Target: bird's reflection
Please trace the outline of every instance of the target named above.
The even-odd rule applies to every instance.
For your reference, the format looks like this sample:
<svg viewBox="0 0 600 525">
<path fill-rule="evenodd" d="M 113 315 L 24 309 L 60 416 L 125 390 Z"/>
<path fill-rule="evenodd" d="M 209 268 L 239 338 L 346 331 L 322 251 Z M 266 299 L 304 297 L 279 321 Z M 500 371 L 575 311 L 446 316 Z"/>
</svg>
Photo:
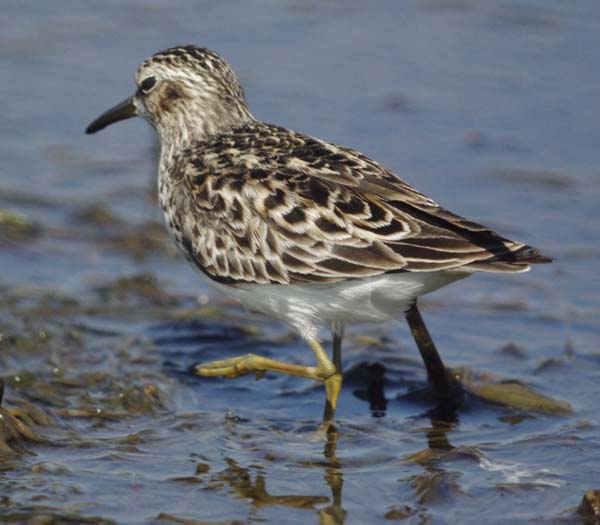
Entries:
<svg viewBox="0 0 600 525">
<path fill-rule="evenodd" d="M 448 441 L 448 433 L 456 427 L 457 422 L 437 419 L 430 417 L 431 426 L 425 429 L 425 434 L 427 438 L 427 447 L 417 452 L 404 457 L 403 461 L 407 463 L 414 463 L 420 465 L 424 470 L 405 479 L 406 483 L 412 488 L 415 501 L 419 507 L 426 508 L 436 503 L 455 501 L 462 492 L 460 485 L 460 473 L 453 470 L 445 468 L 445 462 L 454 458 L 461 457 L 477 459 L 476 451 L 467 447 L 455 447 Z"/>
<path fill-rule="evenodd" d="M 314 494 L 310 495 L 280 494 L 273 494 L 267 489 L 266 474 L 263 470 L 258 472 L 253 480 L 251 470 L 240 465 L 233 459 L 227 459 L 228 467 L 217 475 L 216 480 L 224 482 L 231 488 L 234 495 L 251 502 L 253 512 L 266 506 L 280 506 L 317 511 L 318 525 L 341 525 L 347 522 L 347 512 L 343 506 L 343 462 L 337 457 L 339 431 L 331 426 L 325 436 L 325 443 L 323 449 L 323 460 L 304 463 L 308 466 L 323 469 L 323 478 L 329 489 L 331 496 Z M 406 479 L 412 487 L 417 501 L 421 506 L 437 500 L 452 497 L 457 487 L 454 473 L 445 470 L 440 463 L 456 454 L 461 455 L 469 451 L 455 448 L 448 440 L 448 433 L 455 428 L 456 423 L 438 419 L 430 418 L 431 425 L 423 430 L 427 440 L 427 446 L 420 451 L 398 459 L 404 462 L 415 463 L 423 467 L 424 471 Z"/>
<path fill-rule="evenodd" d="M 240 465 L 233 459 L 229 458 L 227 468 L 218 474 L 216 478 L 219 482 L 224 482 L 231 488 L 234 496 L 251 501 L 252 512 L 267 506 L 283 506 L 291 508 L 312 510 L 316 512 L 319 525 L 341 525 L 346 523 L 348 517 L 342 501 L 344 479 L 343 474 L 343 463 L 338 456 L 339 431 L 331 425 L 324 433 L 323 459 L 302 461 L 302 465 L 315 469 L 323 469 L 323 478 L 330 491 L 330 495 L 317 495 L 273 494 L 267 489 L 266 470 L 261 470 L 253 477 L 251 470 Z M 449 457 L 461 452 L 464 448 L 457 449 L 449 442 L 448 435 L 456 426 L 458 422 L 455 416 L 441 418 L 434 412 L 427 414 L 431 426 L 418 429 L 419 435 L 423 434 L 427 441 L 425 448 L 402 458 L 398 458 L 399 462 L 416 463 L 424 468 L 422 473 L 406 478 L 412 486 L 418 503 L 423 504 L 452 492 L 455 484 L 452 472 L 448 472 L 439 464 Z M 375 416 L 384 414 L 387 401 L 384 391 L 384 367 L 371 367 L 369 371 L 369 379 L 365 395 Z M 410 506 L 406 506 L 410 514 L 417 511 Z"/>
<path fill-rule="evenodd" d="M 368 364 L 364 363 L 360 365 L 366 381 L 366 388 L 357 389 L 352 393 L 358 398 L 368 402 L 373 417 L 385 417 L 387 406 L 389 401 L 385 394 L 386 375 L 387 371 L 386 367 L 382 364 L 378 362 Z M 456 406 L 439 403 L 436 392 L 431 384 L 428 384 L 424 387 L 410 390 L 398 398 L 422 403 L 433 404 L 433 408 L 429 409 L 427 415 L 437 420 L 456 421 Z M 460 389 L 461 400 L 464 399 L 464 393 L 462 385 L 456 378 L 452 378 L 454 388 Z M 447 369 L 446 374 L 453 377 Z"/>
<path fill-rule="evenodd" d="M 445 457 L 450 453 L 456 449 L 448 440 L 448 433 L 456 427 L 457 421 L 451 421 L 444 419 L 440 419 L 430 416 L 431 427 L 425 428 L 425 434 L 427 438 L 427 447 L 415 453 L 406 456 L 403 460 L 420 464 L 428 470 L 435 467 L 435 462 Z"/>
<path fill-rule="evenodd" d="M 249 469 L 239 465 L 233 458 L 227 458 L 228 467 L 220 473 L 217 479 L 226 482 L 231 488 L 234 494 L 240 498 L 250 500 L 255 509 L 268 506 L 280 505 L 293 508 L 306 509 L 314 509 L 316 505 L 327 503 L 329 502 L 329 498 L 325 496 L 311 495 L 274 495 L 268 492 L 266 485 L 266 478 L 264 473 L 259 472 L 253 480 Z"/>
<path fill-rule="evenodd" d="M 354 391 L 354 395 L 359 398 L 369 402 L 370 409 L 373 417 L 384 417 L 388 402 L 384 392 L 384 383 L 386 370 L 385 366 L 377 362 L 370 364 L 366 365 L 367 381 L 366 389 L 359 389 Z"/>
<path fill-rule="evenodd" d="M 423 474 L 415 476 L 414 490 L 418 500 L 424 502 L 428 499 L 434 498 L 445 492 L 448 485 L 453 485 L 452 473 L 448 472 L 441 468 L 439 463 L 457 450 L 450 442 L 447 434 L 457 426 L 457 420 L 440 419 L 430 416 L 431 426 L 425 429 L 425 433 L 427 440 L 427 447 L 420 451 L 404 458 L 404 460 L 420 464 L 426 470 Z M 323 452 L 324 456 L 324 478 L 331 492 L 330 505 L 322 508 L 318 511 L 319 525 L 341 525 L 346 523 L 347 513 L 342 504 L 343 472 L 343 466 L 337 455 L 339 432 L 332 426 L 326 434 L 326 441 Z"/>
<path fill-rule="evenodd" d="M 326 434 L 326 441 L 323 452 L 325 460 L 325 473 L 324 478 L 331 491 L 332 496 L 331 501 L 332 504 L 319 510 L 319 525 L 340 525 L 345 523 L 347 513 L 342 506 L 342 499 L 343 477 L 341 464 L 336 454 L 339 434 L 336 428 L 331 426 Z"/>
<path fill-rule="evenodd" d="M 251 469 L 241 466 L 234 458 L 227 458 L 227 467 L 212 479 L 212 483 L 225 483 L 229 486 L 236 497 L 250 501 L 254 511 L 267 506 L 282 506 L 299 509 L 317 510 L 319 524 L 328 525 L 340 525 L 345 523 L 346 513 L 342 506 L 342 498 L 343 476 L 340 461 L 336 455 L 339 433 L 334 427 L 330 427 L 325 434 L 325 442 L 323 452 L 324 461 L 313 462 L 309 464 L 315 467 L 324 468 L 324 479 L 330 490 L 331 496 L 323 495 L 298 495 L 286 494 L 278 495 L 270 493 L 267 487 L 265 472 L 258 472 L 253 480 Z"/>
</svg>

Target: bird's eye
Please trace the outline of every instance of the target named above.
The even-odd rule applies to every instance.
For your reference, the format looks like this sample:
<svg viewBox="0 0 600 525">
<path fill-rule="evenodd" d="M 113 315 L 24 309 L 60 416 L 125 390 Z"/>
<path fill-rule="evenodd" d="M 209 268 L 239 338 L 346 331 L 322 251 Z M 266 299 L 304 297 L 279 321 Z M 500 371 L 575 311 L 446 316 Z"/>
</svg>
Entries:
<svg viewBox="0 0 600 525">
<path fill-rule="evenodd" d="M 152 76 L 153 77 L 148 77 L 146 78 L 140 83 L 139 87 L 140 91 L 144 94 L 148 94 L 155 85 L 156 83 L 156 78 Z"/>
</svg>

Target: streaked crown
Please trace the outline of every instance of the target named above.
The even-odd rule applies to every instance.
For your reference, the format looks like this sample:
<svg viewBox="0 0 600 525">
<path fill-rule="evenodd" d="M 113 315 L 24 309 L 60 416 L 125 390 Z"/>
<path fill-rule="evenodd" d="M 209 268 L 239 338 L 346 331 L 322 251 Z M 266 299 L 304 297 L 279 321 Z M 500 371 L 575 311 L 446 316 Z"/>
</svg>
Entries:
<svg viewBox="0 0 600 525">
<path fill-rule="evenodd" d="M 208 49 L 190 45 L 170 48 L 157 53 L 145 61 L 138 67 L 135 77 L 138 88 L 135 99 L 135 104 L 138 114 L 146 118 L 157 130 L 162 140 L 168 143 L 186 141 L 192 139 L 202 140 L 208 136 L 234 129 L 253 119 L 247 107 L 242 87 L 230 66 L 216 53 Z"/>
</svg>

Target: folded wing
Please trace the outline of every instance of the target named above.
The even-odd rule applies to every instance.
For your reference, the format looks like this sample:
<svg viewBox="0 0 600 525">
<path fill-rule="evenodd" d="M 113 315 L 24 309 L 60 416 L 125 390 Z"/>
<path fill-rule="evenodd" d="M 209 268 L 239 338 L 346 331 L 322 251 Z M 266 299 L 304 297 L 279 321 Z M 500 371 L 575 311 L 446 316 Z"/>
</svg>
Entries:
<svg viewBox="0 0 600 525">
<path fill-rule="evenodd" d="M 486 227 L 458 216 L 444 209 L 374 161 L 355 151 L 272 126 L 260 124 L 261 128 L 221 138 L 219 143 L 194 152 L 184 168 L 185 193 L 182 197 L 195 212 L 187 215 L 187 223 L 182 226 L 184 235 L 189 239 L 187 252 L 210 277 L 227 282 L 324 283 L 378 275 L 389 272 L 473 271 L 514 272 L 527 270 L 530 264 L 551 262 L 532 247 L 504 238 Z"/>
</svg>

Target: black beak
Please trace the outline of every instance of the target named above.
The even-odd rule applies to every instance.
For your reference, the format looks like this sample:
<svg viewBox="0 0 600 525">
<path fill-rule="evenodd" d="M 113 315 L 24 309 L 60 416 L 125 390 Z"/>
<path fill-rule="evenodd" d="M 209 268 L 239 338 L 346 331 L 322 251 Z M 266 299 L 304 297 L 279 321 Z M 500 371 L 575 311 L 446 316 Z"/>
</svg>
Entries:
<svg viewBox="0 0 600 525">
<path fill-rule="evenodd" d="M 93 134 L 111 124 L 123 120 L 136 116 L 136 110 L 133 101 L 133 97 L 130 97 L 108 110 L 90 124 L 85 131 L 88 134 Z"/>
</svg>

